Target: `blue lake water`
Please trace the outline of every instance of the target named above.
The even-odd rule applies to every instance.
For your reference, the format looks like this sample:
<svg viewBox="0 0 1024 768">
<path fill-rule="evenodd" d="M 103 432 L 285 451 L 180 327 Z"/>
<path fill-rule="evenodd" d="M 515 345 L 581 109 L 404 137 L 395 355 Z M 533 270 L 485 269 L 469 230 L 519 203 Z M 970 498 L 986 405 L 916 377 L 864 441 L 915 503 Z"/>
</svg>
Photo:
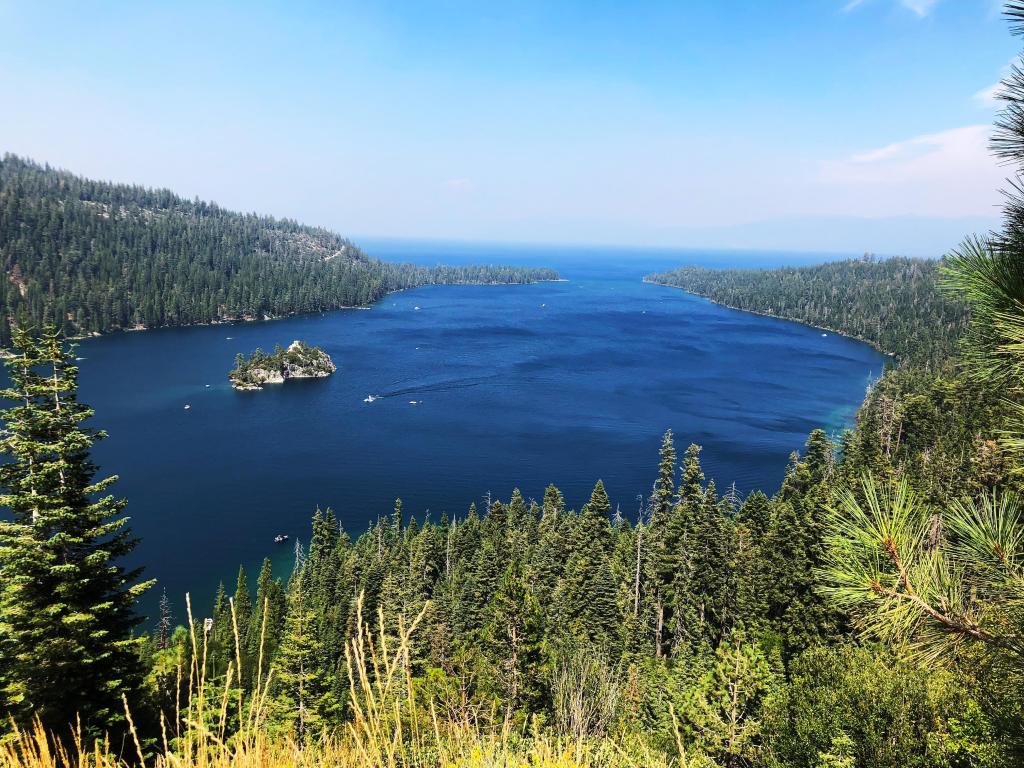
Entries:
<svg viewBox="0 0 1024 768">
<path fill-rule="evenodd" d="M 822 257 L 768 254 L 629 252 L 613 250 L 466 247 L 381 242 L 367 248 L 374 256 L 427 262 L 543 263 L 559 269 L 566 281 L 523 286 L 430 287 L 388 296 L 369 310 L 352 310 L 266 322 L 118 334 L 81 343 L 81 398 L 96 408 L 95 425 L 111 434 L 94 452 L 103 472 L 120 474 L 117 491 L 128 498 L 134 531 L 143 539 L 135 556 L 160 583 L 143 607 L 151 612 L 163 587 L 179 607 L 189 589 L 205 608 L 218 580 L 232 584 L 239 562 L 255 571 L 265 554 L 285 565 L 291 548 L 272 544 L 278 532 L 305 539 L 314 507 L 332 507 L 353 535 L 390 508 L 399 495 L 412 515 L 459 515 L 488 492 L 505 499 L 515 486 L 536 499 L 554 481 L 574 507 L 582 504 L 599 477 L 624 513 L 632 515 L 654 480 L 660 435 L 671 426 L 679 444 L 701 443 L 706 473 L 723 489 L 734 481 L 741 491 L 777 489 L 789 454 L 819 425 L 833 432 L 849 423 L 870 379 L 881 373 L 886 359 L 863 344 L 800 325 L 725 309 L 675 289 L 643 284 L 639 278 L 650 270 L 688 263 L 766 265 L 822 260 Z M 259 392 L 233 392 L 225 378 L 236 354 L 296 339 L 324 347 L 340 368 L 330 379 L 293 382 Z"/>
</svg>

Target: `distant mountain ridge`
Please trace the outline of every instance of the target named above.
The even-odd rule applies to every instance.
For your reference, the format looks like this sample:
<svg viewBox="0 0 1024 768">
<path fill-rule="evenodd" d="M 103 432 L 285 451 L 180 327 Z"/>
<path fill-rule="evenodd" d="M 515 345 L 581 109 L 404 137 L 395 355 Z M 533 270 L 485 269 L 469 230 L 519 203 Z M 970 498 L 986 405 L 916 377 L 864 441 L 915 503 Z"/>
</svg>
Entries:
<svg viewBox="0 0 1024 768">
<path fill-rule="evenodd" d="M 5 279 L 0 280 L 0 309 L 6 319 L 31 324 L 54 322 L 70 335 L 100 333 L 117 330 L 266 318 L 365 305 L 392 291 L 436 283 L 523 283 L 558 278 L 554 270 L 490 266 L 434 267 L 387 263 L 370 258 L 349 240 L 333 232 L 290 220 L 230 211 L 212 203 L 182 198 L 168 190 L 90 180 L 6 153 L 0 161 L 0 257 Z M 0 344 L 9 342 L 9 322 L 0 323 Z"/>
</svg>

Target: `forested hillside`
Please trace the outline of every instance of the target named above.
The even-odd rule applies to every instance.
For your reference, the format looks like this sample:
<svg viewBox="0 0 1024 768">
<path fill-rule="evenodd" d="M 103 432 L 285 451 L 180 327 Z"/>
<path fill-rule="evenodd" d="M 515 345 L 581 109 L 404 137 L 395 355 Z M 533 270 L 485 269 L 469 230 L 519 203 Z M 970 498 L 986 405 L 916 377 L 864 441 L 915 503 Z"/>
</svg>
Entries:
<svg viewBox="0 0 1024 768">
<path fill-rule="evenodd" d="M 430 268 L 371 260 L 351 242 L 330 231 L 276 218 L 227 211 L 212 203 L 185 200 L 168 191 L 89 180 L 8 154 L 0 162 L 0 259 L 5 279 L 0 280 L 0 310 L 4 317 L 34 324 L 54 322 L 68 335 L 132 328 L 265 318 L 368 304 L 390 291 L 437 283 L 518 283 L 558 277 L 552 270 L 482 266 Z M 0 324 L 0 344 L 10 340 L 7 322 Z"/>
<path fill-rule="evenodd" d="M 760 270 L 730 269 L 720 270 L 697 267 L 687 267 L 647 276 L 649 282 L 678 287 L 730 307 L 794 320 L 829 329 L 870 342 L 881 350 L 905 360 L 934 363 L 948 357 L 967 326 L 968 313 L 965 305 L 939 290 L 940 262 L 926 259 L 864 257 L 811 266 Z"/>
<path fill-rule="evenodd" d="M 612 736 L 621 743 L 641 738 L 662 754 L 676 751 L 672 712 L 698 765 L 816 766 L 825 754 L 844 745 L 870 766 L 930 766 L 946 764 L 968 747 L 1002 755 L 1000 739 L 983 735 L 987 726 L 973 681 L 928 673 L 879 646 L 857 643 L 851 619 L 816 590 L 828 551 L 823 537 L 829 508 L 872 462 L 880 473 L 893 468 L 884 456 L 835 459 L 835 447 L 820 430 L 810 436 L 802 456 L 793 460 L 779 492 L 739 498 L 703 475 L 698 445 L 678 455 L 671 433 L 665 435 L 652 489 L 638 521 L 616 517 L 600 480 L 582 509 L 569 510 L 554 485 L 536 502 L 516 492 L 479 513 L 475 507 L 456 520 L 425 521 L 396 510 L 352 541 L 329 510 L 315 513 L 308 545 L 288 579 L 274 579 L 269 559 L 253 584 L 242 570 L 232 592 L 223 588 L 207 614 L 214 618 L 204 651 L 207 678 L 220 681 L 237 662 L 233 621 L 239 623 L 242 666 L 250 671 L 238 685 L 247 693 L 259 684 L 258 656 L 276 670 L 269 718 L 303 734 L 335 729 L 349 717 L 345 640 L 357 634 L 359 609 L 372 625 L 381 610 L 388 637 L 421 616 L 409 655 L 412 680 L 420 695 L 457 720 L 485 717 L 523 732 L 539 721 L 566 737 Z M 153 639 L 153 692 L 165 712 L 174 707 L 176 668 L 193 653 L 187 633 L 171 634 L 169 620 Z M 867 422 L 858 440 L 875 445 L 874 426 Z"/>
</svg>

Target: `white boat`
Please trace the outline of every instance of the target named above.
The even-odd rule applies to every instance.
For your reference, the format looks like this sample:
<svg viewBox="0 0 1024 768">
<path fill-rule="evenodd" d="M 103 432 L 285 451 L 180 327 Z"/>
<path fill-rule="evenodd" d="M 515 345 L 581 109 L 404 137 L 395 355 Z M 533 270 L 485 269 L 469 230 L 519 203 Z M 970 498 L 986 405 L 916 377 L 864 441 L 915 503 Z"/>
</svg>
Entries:
<svg viewBox="0 0 1024 768">
<path fill-rule="evenodd" d="M 189 410 L 191 407 L 191 405 L 189 404 L 185 404 L 184 406 L 184 410 Z"/>
<path fill-rule="evenodd" d="M 373 395 L 369 395 L 365 398 L 364 398 L 363 402 L 367 403 L 371 403 L 375 401 L 378 397 Z"/>
<path fill-rule="evenodd" d="M 417 311 L 418 311 L 422 308 L 420 306 L 416 306 L 413 308 Z"/>
<path fill-rule="evenodd" d="M 821 336 L 823 337 L 827 337 L 828 334 L 826 333 L 822 333 Z"/>
<path fill-rule="evenodd" d="M 288 541 L 289 536 L 285 534 L 279 534 L 274 537 L 275 543 L 283 543 Z"/>
<path fill-rule="evenodd" d="M 411 400 L 410 399 L 409 404 L 416 405 L 420 404 L 423 401 Z"/>
</svg>

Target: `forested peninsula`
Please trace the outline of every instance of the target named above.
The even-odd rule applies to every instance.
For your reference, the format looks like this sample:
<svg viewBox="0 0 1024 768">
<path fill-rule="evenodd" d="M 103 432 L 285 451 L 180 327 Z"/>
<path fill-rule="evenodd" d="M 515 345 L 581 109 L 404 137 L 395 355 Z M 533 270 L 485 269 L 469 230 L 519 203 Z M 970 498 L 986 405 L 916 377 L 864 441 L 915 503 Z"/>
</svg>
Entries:
<svg viewBox="0 0 1024 768">
<path fill-rule="evenodd" d="M 225 210 L 214 203 L 185 199 L 167 190 L 90 180 L 6 153 L 0 161 L 0 257 L 5 279 L 0 280 L 0 310 L 4 318 L 28 325 L 51 323 L 68 336 L 123 330 L 269 318 L 367 305 L 390 292 L 431 284 L 474 283 L 526 283 L 559 277 L 550 269 L 496 266 L 423 266 L 383 262 L 369 257 L 349 240 L 326 229 L 303 225 L 291 220 Z M 10 343 L 9 321 L 0 323 L 0 344 Z"/>
<path fill-rule="evenodd" d="M 880 259 L 869 255 L 862 258 L 837 261 L 814 266 L 771 269 L 714 269 L 691 266 L 646 276 L 648 282 L 677 287 L 728 307 L 801 322 L 860 339 L 902 360 L 933 364 L 951 356 L 968 323 L 967 305 L 939 289 L 942 262 L 928 259 L 897 257 Z"/>
</svg>

